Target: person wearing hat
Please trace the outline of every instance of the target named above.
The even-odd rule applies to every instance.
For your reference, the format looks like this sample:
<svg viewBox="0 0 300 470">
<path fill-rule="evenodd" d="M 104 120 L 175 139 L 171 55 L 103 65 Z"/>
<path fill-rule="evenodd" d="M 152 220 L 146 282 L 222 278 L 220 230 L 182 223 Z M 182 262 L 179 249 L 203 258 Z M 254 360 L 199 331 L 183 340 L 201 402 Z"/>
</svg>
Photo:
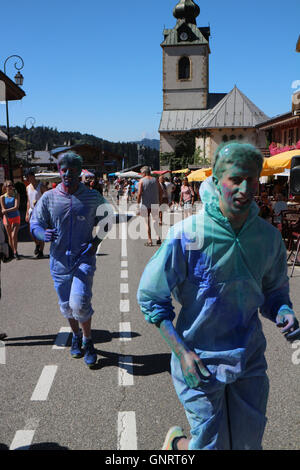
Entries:
<svg viewBox="0 0 300 470">
<path fill-rule="evenodd" d="M 285 247 L 280 232 L 258 215 L 259 208 L 253 200 L 258 187 L 263 161 L 261 153 L 249 143 L 231 142 L 218 148 L 213 163 L 213 175 L 201 185 L 201 198 L 204 207 L 196 214 L 173 226 L 161 248 L 146 266 L 140 281 L 137 297 L 141 310 L 148 322 L 156 325 L 172 351 L 171 368 L 172 378 L 178 397 L 184 408 L 191 427 L 190 438 L 177 426 L 170 427 L 163 445 L 163 450 L 260 450 L 266 421 L 266 410 L 269 387 L 265 354 L 266 342 L 258 312 L 278 326 L 289 341 L 295 340 L 299 334 L 299 325 L 290 301 Z M 182 305 L 175 328 L 173 322 L 175 315 L 171 298 L 171 294 Z"/>
<path fill-rule="evenodd" d="M 50 253 L 50 270 L 58 297 L 61 314 L 69 321 L 73 334 L 70 352 L 72 357 L 77 358 L 84 356 L 85 363 L 90 367 L 95 366 L 97 359 L 97 353 L 93 344 L 91 326 L 92 316 L 94 312 L 91 304 L 93 279 L 96 268 L 96 253 L 98 245 L 104 237 L 104 233 L 110 224 L 107 218 L 113 215 L 113 210 L 110 204 L 96 191 L 91 189 L 80 182 L 80 175 L 82 167 L 82 157 L 70 151 L 60 155 L 58 159 L 58 168 L 62 181 L 56 188 L 48 191 L 39 199 L 33 211 L 31 219 L 31 231 L 34 237 L 44 242 L 51 242 Z M 97 234 L 93 239 L 93 230 L 98 221 Z"/>
</svg>

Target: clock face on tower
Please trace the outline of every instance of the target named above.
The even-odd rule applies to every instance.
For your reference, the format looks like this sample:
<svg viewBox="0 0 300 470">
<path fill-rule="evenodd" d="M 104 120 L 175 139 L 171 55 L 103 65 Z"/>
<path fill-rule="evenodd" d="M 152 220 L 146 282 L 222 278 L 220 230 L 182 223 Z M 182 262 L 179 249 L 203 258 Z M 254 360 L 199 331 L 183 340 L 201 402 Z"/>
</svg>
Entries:
<svg viewBox="0 0 300 470">
<path fill-rule="evenodd" d="M 183 41 L 186 41 L 188 38 L 188 34 L 186 32 L 182 32 L 180 35 L 180 39 Z"/>
</svg>

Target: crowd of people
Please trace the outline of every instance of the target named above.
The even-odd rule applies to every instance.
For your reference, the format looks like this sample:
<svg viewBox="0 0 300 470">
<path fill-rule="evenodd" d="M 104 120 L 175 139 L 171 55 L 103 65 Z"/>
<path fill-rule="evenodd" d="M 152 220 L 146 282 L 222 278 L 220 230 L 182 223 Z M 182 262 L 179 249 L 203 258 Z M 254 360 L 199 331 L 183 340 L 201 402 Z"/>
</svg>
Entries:
<svg viewBox="0 0 300 470">
<path fill-rule="evenodd" d="M 145 246 L 154 246 L 150 220 L 155 227 L 156 245 L 162 245 L 145 267 L 138 287 L 137 300 L 146 321 L 156 326 L 172 352 L 171 371 L 175 389 L 186 413 L 191 429 L 191 436 L 187 436 L 179 426 L 170 427 L 163 446 L 163 450 L 236 449 L 260 449 L 264 430 L 269 387 L 265 355 L 266 343 L 258 313 L 272 321 L 290 342 L 299 339 L 299 325 L 290 300 L 285 247 L 280 232 L 268 220 L 273 214 L 278 215 L 284 206 L 284 197 L 279 191 L 273 206 L 263 192 L 255 205 L 263 159 L 259 151 L 250 144 L 232 142 L 221 145 L 213 159 L 213 174 L 198 188 L 189 184 L 188 179 L 153 177 L 150 168 L 145 165 L 141 170 L 142 178 L 136 181 L 119 178 L 114 184 L 118 197 L 137 198 L 137 213 L 146 218 L 148 239 Z M 82 357 L 90 368 L 96 364 L 97 356 L 92 337 L 92 291 L 97 249 L 102 240 L 101 231 L 94 236 L 93 229 L 97 223 L 99 207 L 104 208 L 107 214 L 114 213 L 113 208 L 102 195 L 109 191 L 109 182 L 100 181 L 86 174 L 81 176 L 82 158 L 73 152 L 66 152 L 58 157 L 58 167 L 61 183 L 50 189 L 36 180 L 32 171 L 27 171 L 27 205 L 26 216 L 36 248 L 36 257 L 42 257 L 45 243 L 50 243 L 50 269 L 61 313 L 68 321 L 72 331 L 71 356 L 77 359 Z M 19 258 L 16 241 L 20 220 L 19 208 L 20 200 L 12 182 L 6 180 L 1 198 L 1 210 L 9 244 L 15 258 Z M 162 221 L 164 207 L 174 211 L 183 206 L 184 220 L 170 228 L 168 236 L 163 244 L 157 228 Z M 175 327 L 173 324 L 175 314 L 171 295 L 182 305 Z M 196 199 L 202 202 L 202 208 L 197 214 L 190 216 Z M 0 230 L 0 248 L 4 253 L 3 235 Z"/>
<path fill-rule="evenodd" d="M 20 193 L 20 184 L 25 186 L 25 208 L 24 220 L 29 228 L 31 216 L 35 206 L 43 194 L 47 191 L 56 187 L 58 183 L 51 183 L 47 180 L 43 181 L 37 180 L 34 168 L 30 168 L 24 170 L 24 179 L 23 183 L 19 182 L 15 184 L 10 180 L 5 180 L 0 189 L 1 194 L 0 199 L 0 217 L 5 230 L 5 234 L 9 247 L 10 257 L 20 261 L 21 257 L 18 251 L 18 235 L 21 224 L 21 214 L 20 207 L 22 195 Z M 82 172 L 80 179 L 83 184 L 91 189 L 97 190 L 101 195 L 105 194 L 108 195 L 110 185 L 109 181 L 90 173 L 86 174 Z M 44 258 L 44 242 L 38 240 L 30 234 L 30 236 L 34 244 L 34 258 L 39 259 Z"/>
<path fill-rule="evenodd" d="M 142 179 L 119 177 L 112 181 L 95 175 L 89 172 L 82 172 L 81 181 L 85 186 L 96 190 L 102 195 L 108 196 L 111 187 L 115 189 L 118 205 L 121 197 L 128 202 L 137 202 L 145 206 L 145 198 L 151 200 L 151 206 L 156 200 L 160 207 L 158 211 L 152 210 L 152 218 L 155 226 L 163 224 L 163 215 L 164 211 L 174 212 L 182 210 L 185 218 L 192 215 L 195 202 L 201 202 L 200 191 L 201 183 L 189 183 L 187 176 L 180 178 L 176 176 L 170 178 L 164 175 L 156 176 L 151 175 L 151 171 L 147 168 L 147 176 L 141 170 Z M 6 180 L 2 186 L 2 194 L 0 198 L 0 215 L 2 219 L 12 256 L 17 260 L 21 258 L 18 252 L 18 234 L 21 222 L 20 207 L 20 194 L 11 180 Z M 260 195 L 255 197 L 259 208 L 259 216 L 275 225 L 279 225 L 281 221 L 281 212 L 288 209 L 288 201 L 286 183 L 280 185 L 276 184 L 268 187 L 261 185 Z M 36 179 L 34 169 L 26 169 L 24 175 L 24 183 L 26 187 L 26 207 L 25 222 L 29 224 L 33 209 L 43 193 L 56 187 L 56 183 L 43 182 Z M 38 259 L 44 257 L 44 243 L 37 240 L 31 235 L 33 241 L 35 245 L 34 256 Z M 146 176 L 148 181 L 152 179 L 157 183 L 146 191 L 144 182 L 144 196 L 139 195 L 139 189 L 143 184 L 142 180 Z M 150 213 L 144 214 L 146 218 L 149 236 L 146 246 L 153 246 L 150 234 Z M 159 195 L 154 195 L 157 190 Z M 149 194 L 154 191 L 153 196 Z"/>
</svg>

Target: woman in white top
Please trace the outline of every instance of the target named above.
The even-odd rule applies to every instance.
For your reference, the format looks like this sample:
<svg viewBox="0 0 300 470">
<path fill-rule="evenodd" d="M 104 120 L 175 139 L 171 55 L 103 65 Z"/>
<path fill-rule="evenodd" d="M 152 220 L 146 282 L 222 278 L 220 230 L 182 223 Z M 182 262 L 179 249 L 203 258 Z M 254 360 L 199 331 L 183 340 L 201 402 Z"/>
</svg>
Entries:
<svg viewBox="0 0 300 470">
<path fill-rule="evenodd" d="M 31 168 L 25 173 L 26 179 L 29 183 L 26 188 L 27 194 L 27 209 L 25 219 L 27 223 L 30 223 L 31 214 L 37 202 L 45 191 L 45 188 L 42 183 L 36 180 L 34 172 Z M 44 242 L 34 239 L 35 244 L 36 246 L 34 251 L 34 255 L 38 258 L 43 258 Z"/>
</svg>

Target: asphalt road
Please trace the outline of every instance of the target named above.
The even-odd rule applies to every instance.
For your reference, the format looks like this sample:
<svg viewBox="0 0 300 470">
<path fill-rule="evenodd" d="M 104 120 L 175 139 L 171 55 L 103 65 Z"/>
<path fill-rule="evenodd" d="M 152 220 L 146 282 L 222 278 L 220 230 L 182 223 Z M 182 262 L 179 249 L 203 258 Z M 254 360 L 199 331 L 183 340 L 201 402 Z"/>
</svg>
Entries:
<svg viewBox="0 0 300 470">
<path fill-rule="evenodd" d="M 144 240 L 133 240 L 127 236 L 131 225 L 139 222 L 133 216 L 127 224 L 125 216 L 116 227 L 116 239 L 107 238 L 103 241 L 97 261 L 93 292 L 93 335 L 98 354 L 98 362 L 93 371 L 86 367 L 83 359 L 72 359 L 69 353 L 70 334 L 60 330 L 68 326 L 58 310 L 57 300 L 49 270 L 49 259 L 37 260 L 33 258 L 33 242 L 21 241 L 18 248 L 23 259 L 2 265 L 2 293 L 0 330 L 8 333 L 8 338 L 0 347 L 0 449 L 26 449 L 153 450 L 161 449 L 166 432 L 171 425 L 180 425 L 188 432 L 189 428 L 184 412 L 174 391 L 169 369 L 170 351 L 156 328 L 146 323 L 136 302 L 136 293 L 140 277 L 146 263 L 156 251 L 157 247 L 144 247 Z M 270 394 L 268 409 L 268 422 L 263 441 L 264 449 L 300 449 L 299 377 L 300 365 L 300 347 L 293 349 L 271 322 L 263 319 L 263 325 L 268 344 L 266 356 L 269 364 Z M 291 280 L 291 294 L 295 308 L 300 318 L 300 268 L 296 268 L 294 276 Z"/>
</svg>

